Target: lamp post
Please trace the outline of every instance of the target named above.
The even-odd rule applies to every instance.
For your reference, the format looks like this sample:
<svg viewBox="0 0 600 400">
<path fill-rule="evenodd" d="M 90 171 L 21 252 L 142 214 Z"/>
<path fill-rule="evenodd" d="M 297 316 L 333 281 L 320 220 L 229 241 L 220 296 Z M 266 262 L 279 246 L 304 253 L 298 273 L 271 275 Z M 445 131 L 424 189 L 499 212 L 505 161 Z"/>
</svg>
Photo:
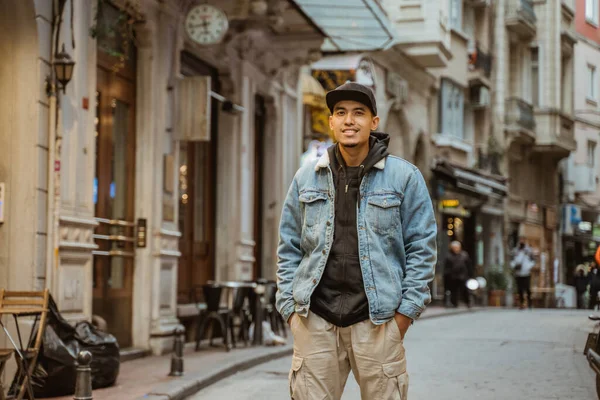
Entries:
<svg viewBox="0 0 600 400">
<path fill-rule="evenodd" d="M 62 87 L 63 93 L 65 93 L 67 84 L 69 83 L 72 77 L 74 67 L 75 63 L 71 58 L 69 54 L 65 50 L 65 46 L 63 42 L 61 51 L 55 55 L 55 59 L 53 64 L 56 80 L 60 83 Z"/>
</svg>

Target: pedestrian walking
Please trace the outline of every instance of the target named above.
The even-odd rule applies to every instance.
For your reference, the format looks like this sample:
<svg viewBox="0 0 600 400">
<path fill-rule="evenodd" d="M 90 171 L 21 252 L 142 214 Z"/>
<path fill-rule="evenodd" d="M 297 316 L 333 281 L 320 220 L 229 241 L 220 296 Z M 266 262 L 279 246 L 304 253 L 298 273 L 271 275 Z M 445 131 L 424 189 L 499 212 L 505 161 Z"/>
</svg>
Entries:
<svg viewBox="0 0 600 400">
<path fill-rule="evenodd" d="M 578 265 L 576 269 L 575 278 L 575 285 L 577 297 L 577 309 L 586 309 L 585 302 L 585 294 L 587 290 L 590 281 L 589 277 L 586 273 L 585 267 L 582 265 Z"/>
<path fill-rule="evenodd" d="M 374 94 L 367 86 L 349 82 L 326 94 L 326 101 L 332 115 L 329 121 L 337 143 L 329 148 L 319 159 L 301 167 L 294 177 L 283 206 L 278 253 L 278 278 L 277 309 L 289 324 L 294 337 L 294 352 L 289 378 L 290 395 L 292 399 L 340 399 L 350 370 L 357 379 L 363 399 L 407 399 L 408 381 L 403 340 L 410 325 L 417 320 L 431 299 L 428 285 L 433 278 L 436 259 L 436 224 L 431 200 L 425 181 L 417 168 L 406 161 L 388 154 L 389 135 L 376 132 L 379 122 Z"/>
<path fill-rule="evenodd" d="M 446 258 L 444 269 L 444 273 L 448 275 L 448 283 L 450 284 L 451 298 L 451 302 L 454 307 L 458 307 L 459 303 L 459 299 L 462 299 L 470 309 L 471 308 L 469 291 L 467 290 L 466 285 L 467 280 L 474 277 L 473 265 L 467 252 L 462 249 L 462 244 L 458 241 L 453 241 L 450 246 L 450 250 Z"/>
<path fill-rule="evenodd" d="M 530 309 L 532 308 L 530 283 L 531 283 L 531 270 L 535 265 L 531 248 L 527 246 L 524 240 L 521 240 L 517 248 L 513 252 L 513 257 L 510 265 L 514 272 L 514 273 L 519 295 L 520 309 L 525 309 L 525 292 L 527 296 L 527 304 Z"/>
<path fill-rule="evenodd" d="M 595 309 L 600 303 L 598 296 L 598 292 L 600 292 L 600 272 L 599 265 L 592 261 L 591 263 L 591 267 L 588 273 L 589 279 L 590 292 L 589 297 L 589 309 Z"/>
</svg>

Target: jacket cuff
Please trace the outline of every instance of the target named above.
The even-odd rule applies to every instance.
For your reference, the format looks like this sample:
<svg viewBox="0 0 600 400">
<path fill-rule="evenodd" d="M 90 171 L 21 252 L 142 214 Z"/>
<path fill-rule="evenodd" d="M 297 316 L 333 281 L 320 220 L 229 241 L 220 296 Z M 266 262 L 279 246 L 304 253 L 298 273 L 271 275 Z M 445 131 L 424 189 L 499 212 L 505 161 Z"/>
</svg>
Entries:
<svg viewBox="0 0 600 400">
<path fill-rule="evenodd" d="M 292 314 L 293 314 L 295 310 L 295 306 L 294 302 L 290 302 L 290 303 L 285 305 L 280 311 L 280 313 L 285 322 L 287 323 L 287 322 Z"/>
<path fill-rule="evenodd" d="M 415 321 L 420 317 L 424 309 L 411 302 L 404 300 L 400 305 L 397 310 L 397 312 L 410 318 Z"/>
</svg>

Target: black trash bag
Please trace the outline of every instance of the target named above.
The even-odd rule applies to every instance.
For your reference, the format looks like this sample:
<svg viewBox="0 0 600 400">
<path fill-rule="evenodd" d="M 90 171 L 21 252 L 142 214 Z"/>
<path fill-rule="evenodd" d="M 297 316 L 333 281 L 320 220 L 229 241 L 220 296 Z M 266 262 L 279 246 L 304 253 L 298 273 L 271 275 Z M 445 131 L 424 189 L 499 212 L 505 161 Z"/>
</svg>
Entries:
<svg viewBox="0 0 600 400">
<path fill-rule="evenodd" d="M 78 323 L 75 327 L 71 326 L 60 314 L 54 300 L 50 296 L 47 324 L 43 337 L 41 349 L 37 364 L 32 376 L 32 384 L 35 397 L 39 398 L 65 396 L 74 394 L 76 377 L 76 362 L 79 352 L 85 350 L 90 351 L 92 358 L 91 368 L 93 389 L 107 387 L 113 385 L 118 376 L 120 366 L 119 347 L 115 337 L 99 330 L 86 321 Z M 15 388 L 17 376 L 10 387 Z"/>
</svg>

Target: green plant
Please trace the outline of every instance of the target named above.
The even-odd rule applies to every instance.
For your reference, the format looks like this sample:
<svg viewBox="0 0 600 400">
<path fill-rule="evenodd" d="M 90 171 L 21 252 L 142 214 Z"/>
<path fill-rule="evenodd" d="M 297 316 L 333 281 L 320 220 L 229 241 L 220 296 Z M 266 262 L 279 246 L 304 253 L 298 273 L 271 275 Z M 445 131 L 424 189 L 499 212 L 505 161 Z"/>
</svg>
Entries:
<svg viewBox="0 0 600 400">
<path fill-rule="evenodd" d="M 508 286 L 508 281 L 506 276 L 504 272 L 500 269 L 490 269 L 486 275 L 487 287 L 489 291 L 496 290 L 506 290 Z"/>
<path fill-rule="evenodd" d="M 122 2 L 120 7 L 116 7 L 111 0 L 96 0 L 93 25 L 90 28 L 90 36 L 98 41 L 98 47 L 109 55 L 116 59 L 115 63 L 112 68 L 113 72 L 117 72 L 125 66 L 125 62 L 129 60 L 130 46 L 135 43 L 135 38 L 134 23 L 140 19 L 140 7 L 139 0 L 126 0 Z"/>
</svg>

